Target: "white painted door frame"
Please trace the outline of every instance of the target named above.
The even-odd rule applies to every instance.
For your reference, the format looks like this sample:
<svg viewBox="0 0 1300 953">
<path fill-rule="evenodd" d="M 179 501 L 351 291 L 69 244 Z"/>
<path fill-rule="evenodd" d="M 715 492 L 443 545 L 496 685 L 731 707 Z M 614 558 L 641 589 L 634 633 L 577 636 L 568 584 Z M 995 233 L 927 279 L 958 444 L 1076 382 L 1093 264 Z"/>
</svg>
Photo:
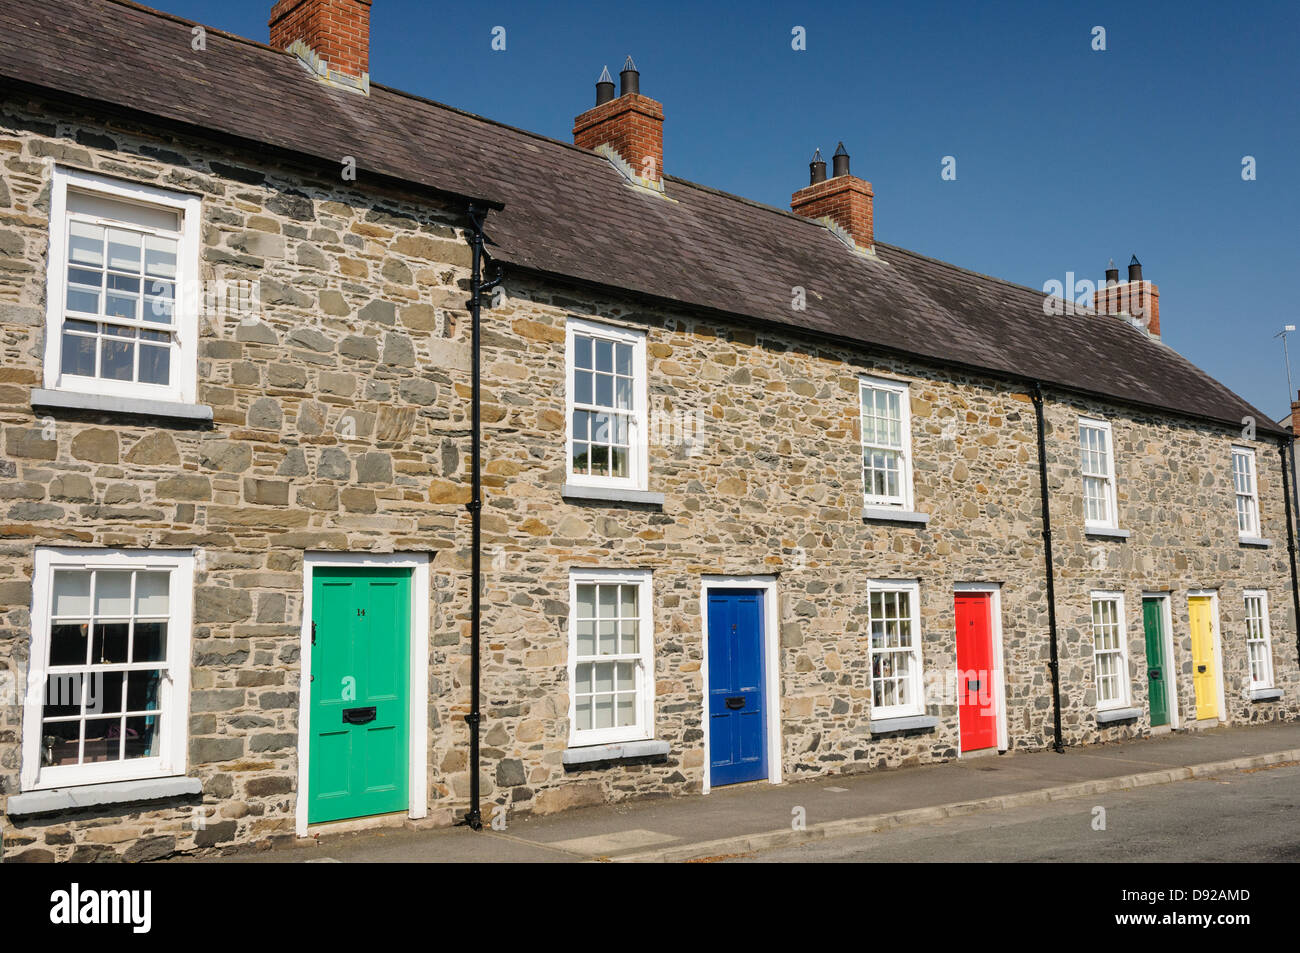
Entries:
<svg viewBox="0 0 1300 953">
<path fill-rule="evenodd" d="M 409 818 L 418 819 L 427 816 L 428 669 L 430 592 L 429 555 L 425 553 L 369 554 L 365 553 L 309 552 L 304 555 L 303 601 L 300 640 L 300 672 L 298 750 L 298 780 L 295 813 L 296 834 L 302 838 L 308 835 L 311 673 L 311 639 L 312 599 L 314 571 L 317 567 L 411 569 L 410 641 L 409 652 L 408 775 Z"/>
<path fill-rule="evenodd" d="M 997 726 L 997 745 L 999 752 L 1009 750 L 1009 734 L 1005 682 L 1001 598 L 1001 584 L 977 582 L 963 583 L 954 583 L 954 620 L 955 616 L 955 594 L 961 592 L 990 593 L 991 636 L 995 671 L 993 675 Z M 961 757 L 960 720 L 958 726 L 958 752 Z M 955 683 L 956 690 L 960 692 L 960 668 L 958 664 L 958 677 Z M 955 632 L 954 627 L 954 663 L 957 659 Z"/>
<path fill-rule="evenodd" d="M 1218 589 L 1191 589 L 1187 593 L 1189 620 L 1189 643 L 1191 638 L 1190 623 L 1190 599 L 1206 597 L 1210 598 L 1212 637 L 1212 649 L 1214 656 L 1218 710 L 1218 722 L 1225 725 L 1229 720 L 1226 702 L 1220 615 L 1219 593 Z M 1195 666 L 1195 658 L 1193 650 L 1193 669 Z M 1195 693 L 1192 700 L 1195 704 Z"/>
<path fill-rule="evenodd" d="M 701 677 L 702 681 L 702 723 L 704 739 L 703 794 L 711 791 L 710 764 L 709 673 L 708 669 L 709 647 L 708 598 L 711 590 L 757 589 L 763 591 L 764 623 L 764 700 L 766 719 L 768 783 L 781 784 L 782 774 L 780 719 L 779 625 L 779 602 L 776 577 L 769 575 L 747 576 L 702 576 L 700 610 L 702 629 Z"/>
<path fill-rule="evenodd" d="M 1152 599 L 1162 602 L 1162 635 L 1165 657 L 1165 676 L 1168 681 L 1167 696 L 1167 703 L 1169 707 L 1169 730 L 1178 730 L 1181 726 L 1180 711 L 1178 699 L 1178 669 L 1175 661 L 1172 622 L 1172 606 L 1171 591 L 1143 591 L 1142 600 Z M 1148 693 L 1148 717 L 1150 712 L 1150 699 Z"/>
</svg>

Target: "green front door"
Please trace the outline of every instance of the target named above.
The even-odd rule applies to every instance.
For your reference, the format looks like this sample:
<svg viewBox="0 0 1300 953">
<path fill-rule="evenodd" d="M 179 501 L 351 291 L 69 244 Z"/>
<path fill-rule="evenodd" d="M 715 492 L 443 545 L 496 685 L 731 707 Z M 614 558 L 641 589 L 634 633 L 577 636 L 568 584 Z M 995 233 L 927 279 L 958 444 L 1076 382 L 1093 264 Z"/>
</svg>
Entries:
<svg viewBox="0 0 1300 953">
<path fill-rule="evenodd" d="M 314 823 L 407 810 L 408 806 L 408 748 L 410 601 L 410 570 L 317 567 L 313 574 L 312 601 L 309 797 L 308 821 Z"/>
<path fill-rule="evenodd" d="M 1164 654 L 1164 632 L 1162 599 L 1143 599 L 1143 615 L 1148 673 L 1148 691 L 1150 714 L 1150 723 L 1153 727 L 1169 724 L 1168 705 L 1168 682 Z"/>
</svg>

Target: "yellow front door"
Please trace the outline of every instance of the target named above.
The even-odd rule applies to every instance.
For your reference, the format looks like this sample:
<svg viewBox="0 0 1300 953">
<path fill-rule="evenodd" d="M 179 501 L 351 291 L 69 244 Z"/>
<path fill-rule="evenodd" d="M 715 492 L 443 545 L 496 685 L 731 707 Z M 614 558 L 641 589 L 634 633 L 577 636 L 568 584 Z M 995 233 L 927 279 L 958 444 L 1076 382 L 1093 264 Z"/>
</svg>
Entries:
<svg viewBox="0 0 1300 953">
<path fill-rule="evenodd" d="M 1211 597 L 1189 597 L 1189 611 L 1193 664 L 1193 679 L 1198 719 L 1219 718 L 1217 682 L 1217 663 L 1214 647 L 1214 626 Z"/>
</svg>

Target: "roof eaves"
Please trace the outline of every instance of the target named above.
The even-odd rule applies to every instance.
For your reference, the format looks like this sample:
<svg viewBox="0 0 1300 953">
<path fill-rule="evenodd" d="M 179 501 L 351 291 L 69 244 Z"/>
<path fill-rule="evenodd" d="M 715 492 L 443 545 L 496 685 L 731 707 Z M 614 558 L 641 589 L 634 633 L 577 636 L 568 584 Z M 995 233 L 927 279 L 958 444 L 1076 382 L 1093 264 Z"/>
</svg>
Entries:
<svg viewBox="0 0 1300 953">
<path fill-rule="evenodd" d="M 123 105 L 110 100 L 83 96 L 27 79 L 21 79 L 0 74 L 0 91 L 9 88 L 82 108 L 108 109 L 116 116 L 149 125 L 158 126 L 204 139 L 275 154 L 314 166 L 323 162 L 332 170 L 338 168 L 335 157 L 294 149 L 257 138 L 242 136 Z M 386 182 L 452 200 L 460 204 L 476 204 L 492 210 L 503 210 L 506 206 L 501 200 L 481 195 L 471 195 L 402 176 L 398 176 L 367 168 L 368 173 Z M 123 0 L 105 0 L 127 6 L 139 6 Z"/>
</svg>

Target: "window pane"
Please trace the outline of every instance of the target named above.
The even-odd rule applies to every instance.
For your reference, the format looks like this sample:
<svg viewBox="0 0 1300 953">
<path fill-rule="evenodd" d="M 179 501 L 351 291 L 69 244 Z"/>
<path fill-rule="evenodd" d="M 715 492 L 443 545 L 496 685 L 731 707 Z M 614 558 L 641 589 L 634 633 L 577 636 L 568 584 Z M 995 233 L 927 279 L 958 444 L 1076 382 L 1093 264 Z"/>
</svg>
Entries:
<svg viewBox="0 0 1300 953">
<path fill-rule="evenodd" d="M 153 236 L 146 236 L 144 240 L 145 256 L 145 273 L 151 276 L 171 279 L 175 279 L 177 275 L 177 251 L 178 243 L 173 239 L 164 238 Z"/>
<path fill-rule="evenodd" d="M 132 573 L 128 571 L 100 571 L 96 574 L 95 615 L 99 617 L 112 616 L 125 618 L 131 614 L 131 605 L 130 598 Z"/>
<path fill-rule="evenodd" d="M 621 585 L 620 590 L 620 615 L 625 618 L 635 618 L 638 614 L 638 603 L 639 587 L 635 585 Z"/>
<path fill-rule="evenodd" d="M 613 369 L 613 342 L 606 340 L 595 340 L 595 366 L 596 370 L 608 373 L 612 373 Z"/>
<path fill-rule="evenodd" d="M 130 623 L 123 622 L 97 623 L 92 628 L 91 664 L 114 664 L 126 662 Z"/>
<path fill-rule="evenodd" d="M 170 347 L 160 347 L 141 344 L 139 362 L 139 382 L 164 386 L 169 383 Z"/>
<path fill-rule="evenodd" d="M 616 664 L 616 689 L 621 692 L 633 691 L 635 688 L 634 663 L 630 662 L 621 662 Z"/>
<path fill-rule="evenodd" d="M 619 694 L 617 699 L 616 725 L 621 727 L 636 725 L 635 694 Z"/>
<path fill-rule="evenodd" d="M 595 398 L 594 403 L 603 407 L 614 407 L 613 386 L 614 378 L 607 374 L 596 374 L 595 379 Z"/>
<path fill-rule="evenodd" d="M 129 381 L 134 378 L 134 343 L 130 341 L 113 340 L 105 337 L 101 342 L 101 357 L 100 376 L 107 379 Z"/>
<path fill-rule="evenodd" d="M 120 714 L 122 711 L 124 680 L 126 673 L 119 671 L 101 671 L 93 674 L 98 677 L 97 684 L 88 685 L 87 698 L 88 714 Z"/>
<path fill-rule="evenodd" d="M 595 663 L 593 667 L 593 690 L 598 693 L 603 692 L 612 692 L 614 688 L 614 663 Z"/>
<path fill-rule="evenodd" d="M 590 730 L 592 726 L 592 700 L 589 695 L 584 697 L 578 697 L 575 702 L 575 714 L 576 728 L 579 730 Z"/>
<path fill-rule="evenodd" d="M 62 351 L 60 369 L 63 374 L 92 377 L 95 375 L 95 356 L 96 338 L 80 335 L 70 334 L 65 331 L 62 336 Z"/>
<path fill-rule="evenodd" d="M 578 695 L 589 695 L 592 691 L 592 675 L 593 663 L 583 663 L 576 666 L 575 677 L 575 690 Z"/>
<path fill-rule="evenodd" d="M 111 718 L 87 720 L 85 724 L 84 752 L 82 763 L 94 763 L 120 759 L 121 741 L 121 718 L 118 716 Z"/>
<path fill-rule="evenodd" d="M 615 401 L 614 405 L 619 409 L 629 410 L 633 408 L 633 400 L 632 379 L 621 377 L 616 379 L 616 388 Z"/>
<path fill-rule="evenodd" d="M 149 661 L 165 661 L 166 655 L 167 622 L 136 622 L 133 635 L 132 660 L 136 662 Z"/>
<path fill-rule="evenodd" d="M 95 268 L 103 268 L 103 245 L 104 231 L 101 226 L 74 221 L 70 223 L 69 236 L 69 262 L 86 265 Z"/>
<path fill-rule="evenodd" d="M 589 369 L 593 368 L 592 347 L 592 338 L 581 335 L 575 335 L 574 342 L 575 350 L 574 359 L 575 367 Z"/>
<path fill-rule="evenodd" d="M 161 716 L 157 715 L 127 717 L 126 722 L 125 743 L 123 747 L 123 757 L 127 759 L 151 757 L 156 753 L 156 744 Z"/>
<path fill-rule="evenodd" d="M 616 654 L 617 650 L 616 641 L 617 628 L 618 624 L 615 620 L 602 618 L 598 623 L 598 648 L 599 654 L 606 655 Z"/>
<path fill-rule="evenodd" d="M 589 371 L 575 370 L 575 381 L 574 402 L 581 404 L 591 404 L 593 399 L 593 382 L 592 375 Z"/>
<path fill-rule="evenodd" d="M 62 665 L 85 665 L 88 658 L 87 624 L 56 624 L 51 625 L 51 640 L 49 658 L 49 664 L 53 666 Z"/>
<path fill-rule="evenodd" d="M 41 753 L 41 763 L 43 767 L 78 763 L 80 724 L 75 722 L 46 723 L 42 724 Z"/>
<path fill-rule="evenodd" d="M 108 238 L 108 265 L 110 269 L 139 273 L 141 269 L 141 234 L 121 229 L 109 229 Z"/>
<path fill-rule="evenodd" d="M 107 295 L 104 312 L 106 316 L 131 320 L 138 319 L 139 303 L 139 297 L 110 291 Z"/>
<path fill-rule="evenodd" d="M 47 676 L 43 703 L 43 718 L 50 718 L 80 715 L 81 706 L 82 677 L 78 674 L 55 674 Z"/>
<path fill-rule="evenodd" d="M 162 676 L 162 670 L 147 670 L 127 672 L 126 710 L 134 712 L 158 711 Z"/>
<path fill-rule="evenodd" d="M 84 618 L 88 616 L 90 611 L 90 573 L 83 571 L 55 571 L 53 581 L 52 614 L 57 617 L 75 617 Z"/>
<path fill-rule="evenodd" d="M 595 618 L 596 596 L 596 586 L 592 584 L 581 584 L 576 587 L 576 593 L 578 613 L 578 618 L 583 619 Z"/>
<path fill-rule="evenodd" d="M 598 589 L 598 606 L 600 618 L 608 619 L 617 618 L 618 585 L 600 585 Z"/>
<path fill-rule="evenodd" d="M 611 450 L 611 465 L 610 472 L 612 476 L 623 478 L 628 477 L 628 451 L 624 448 L 620 448 L 616 447 Z"/>
<path fill-rule="evenodd" d="M 69 311 L 91 314 L 99 314 L 100 291 L 76 286 L 70 284 L 67 291 L 66 306 Z"/>
<path fill-rule="evenodd" d="M 144 300 L 143 319 L 164 324 L 171 324 L 174 316 L 175 285 L 164 281 L 150 281 L 146 286 L 146 295 Z"/>
<path fill-rule="evenodd" d="M 597 695 L 594 699 L 594 727 L 598 729 L 613 727 L 613 695 Z"/>
<path fill-rule="evenodd" d="M 621 631 L 621 644 L 619 649 L 620 653 L 629 654 L 638 652 L 638 634 L 639 624 L 635 621 L 625 621 L 620 623 Z"/>
</svg>

